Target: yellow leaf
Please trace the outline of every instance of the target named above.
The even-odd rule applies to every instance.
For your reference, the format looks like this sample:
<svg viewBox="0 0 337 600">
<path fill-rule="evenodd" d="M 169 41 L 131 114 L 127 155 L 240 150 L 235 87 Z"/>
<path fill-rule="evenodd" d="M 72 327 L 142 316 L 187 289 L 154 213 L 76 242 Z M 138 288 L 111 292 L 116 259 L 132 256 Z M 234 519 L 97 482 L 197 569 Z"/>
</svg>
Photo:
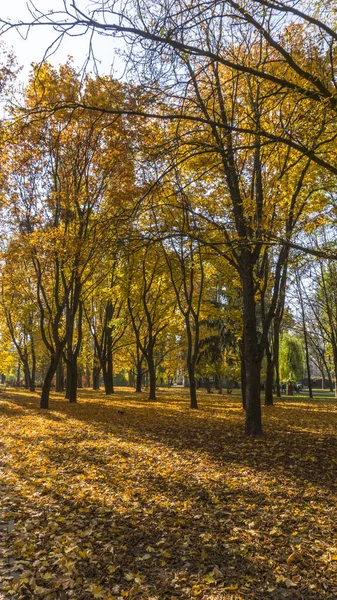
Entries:
<svg viewBox="0 0 337 600">
<path fill-rule="evenodd" d="M 238 584 L 234 584 L 223 588 L 224 590 L 229 591 L 234 591 L 238 590 Z"/>
<path fill-rule="evenodd" d="M 212 574 L 210 573 L 204 577 L 203 580 L 205 583 L 210 584 L 214 583 L 216 582 Z"/>
</svg>

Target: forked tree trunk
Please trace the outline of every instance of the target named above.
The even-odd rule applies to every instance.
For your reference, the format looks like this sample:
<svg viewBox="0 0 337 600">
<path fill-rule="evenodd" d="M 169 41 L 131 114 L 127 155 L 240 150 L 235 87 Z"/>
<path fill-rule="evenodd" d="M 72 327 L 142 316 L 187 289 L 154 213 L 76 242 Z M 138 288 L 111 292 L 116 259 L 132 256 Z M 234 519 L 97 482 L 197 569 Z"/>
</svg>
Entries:
<svg viewBox="0 0 337 600">
<path fill-rule="evenodd" d="M 262 358 L 258 340 L 256 314 L 255 292 L 253 272 L 253 266 L 250 264 L 246 264 L 242 277 L 243 305 L 244 347 L 246 378 L 246 417 L 245 434 L 254 436 L 262 434 L 261 403 L 260 398 L 261 366 Z"/>
</svg>

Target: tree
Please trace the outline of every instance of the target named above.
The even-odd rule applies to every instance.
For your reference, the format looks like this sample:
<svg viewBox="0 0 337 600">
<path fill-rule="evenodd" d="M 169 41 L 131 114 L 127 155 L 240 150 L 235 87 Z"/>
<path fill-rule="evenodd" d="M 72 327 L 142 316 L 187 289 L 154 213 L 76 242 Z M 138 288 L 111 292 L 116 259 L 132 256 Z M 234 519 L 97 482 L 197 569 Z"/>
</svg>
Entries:
<svg viewBox="0 0 337 600">
<path fill-rule="evenodd" d="M 62 355 L 67 365 L 67 396 L 71 402 L 76 402 L 77 377 L 77 363 L 82 341 L 83 288 L 97 268 L 109 243 L 116 239 L 116 232 L 127 219 L 126 194 L 130 191 L 133 175 L 133 163 L 126 137 L 126 124 L 122 119 L 115 123 L 93 112 L 74 116 L 71 110 L 66 110 L 47 121 L 43 119 L 28 123 L 21 129 L 17 120 L 17 139 L 12 149 L 9 162 L 10 180 L 9 192 L 10 206 L 24 250 L 34 269 L 37 301 L 39 307 L 41 336 L 50 356 L 50 364 L 42 388 L 41 407 L 47 408 L 51 383 Z M 36 69 L 25 92 L 26 108 L 38 99 L 42 104 L 51 102 L 61 95 L 64 99 L 100 97 L 102 101 L 109 101 L 111 88 L 115 89 L 115 103 L 123 94 L 123 87 L 109 78 L 105 81 L 88 78 L 83 82 L 69 63 L 56 72 L 47 64 L 41 69 Z M 26 109 L 18 110 L 15 118 L 24 117 Z"/>
<path fill-rule="evenodd" d="M 144 247 L 132 253 L 132 247 L 128 249 L 125 264 L 125 280 L 124 291 L 132 328 L 135 337 L 137 358 L 137 372 L 138 384 L 136 389 L 140 392 L 143 358 L 146 362 L 149 377 L 149 400 L 156 401 L 156 382 L 157 376 L 156 371 L 158 366 L 163 359 L 163 353 L 155 353 L 159 343 L 172 318 L 174 307 L 174 302 L 170 288 L 170 283 L 165 261 L 158 247 L 144 240 Z"/>
<path fill-rule="evenodd" d="M 287 392 L 288 396 L 293 394 L 293 384 L 299 379 L 303 378 L 303 354 L 301 345 L 296 337 L 287 335 L 283 335 L 281 340 L 280 351 L 280 375 L 282 380 L 286 381 L 288 385 Z"/>
</svg>

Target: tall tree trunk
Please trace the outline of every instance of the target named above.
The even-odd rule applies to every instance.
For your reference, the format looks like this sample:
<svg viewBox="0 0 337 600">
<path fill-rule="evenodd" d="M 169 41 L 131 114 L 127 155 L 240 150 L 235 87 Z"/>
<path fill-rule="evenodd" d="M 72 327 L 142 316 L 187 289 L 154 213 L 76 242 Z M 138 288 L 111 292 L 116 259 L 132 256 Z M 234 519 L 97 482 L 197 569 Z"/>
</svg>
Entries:
<svg viewBox="0 0 337 600">
<path fill-rule="evenodd" d="M 45 376 L 42 388 L 40 403 L 40 408 L 45 409 L 49 409 L 49 399 L 52 381 L 55 373 L 58 362 L 58 358 L 55 354 L 51 358 L 49 367 Z"/>
<path fill-rule="evenodd" d="M 24 386 L 26 390 L 29 390 L 30 388 L 30 372 L 28 363 L 25 362 L 24 365 Z"/>
<path fill-rule="evenodd" d="M 246 410 L 246 371 L 245 367 L 244 348 L 244 340 L 242 337 L 241 344 L 241 353 L 240 351 L 241 357 L 241 383 L 242 401 L 242 405 L 244 410 Z"/>
<path fill-rule="evenodd" d="M 32 334 L 30 334 L 30 342 L 31 362 L 31 369 L 30 386 L 30 390 L 31 392 L 35 392 L 36 367 L 36 357 L 34 339 Z"/>
<path fill-rule="evenodd" d="M 83 371 L 82 367 L 78 367 L 77 372 L 77 386 L 79 389 L 83 388 Z"/>
<path fill-rule="evenodd" d="M 197 355 L 199 332 L 198 327 L 195 328 L 195 339 L 193 344 L 193 337 L 191 324 L 189 320 L 189 316 L 185 315 L 185 320 L 187 336 L 187 360 L 186 358 L 189 381 L 190 397 L 190 409 L 198 409 L 197 397 L 196 390 L 197 389 L 195 373 L 196 355 Z"/>
<path fill-rule="evenodd" d="M 328 380 L 329 384 L 329 388 L 330 392 L 333 392 L 334 390 L 332 378 L 330 370 L 328 370 L 327 373 Z"/>
<path fill-rule="evenodd" d="M 100 377 L 100 373 L 101 369 L 100 366 L 94 366 L 93 369 L 93 390 L 98 390 L 100 389 L 100 385 L 99 381 Z"/>
<path fill-rule="evenodd" d="M 267 369 L 266 370 L 265 393 L 265 406 L 273 406 L 273 387 L 274 367 L 274 363 L 272 354 L 270 350 L 269 345 L 267 345 L 266 352 Z"/>
<path fill-rule="evenodd" d="M 110 395 L 114 393 L 113 376 L 113 364 L 112 345 L 112 341 L 111 330 L 109 329 L 107 336 L 107 348 L 106 363 L 102 367 L 105 390 L 106 395 Z"/>
<path fill-rule="evenodd" d="M 156 400 L 156 371 L 153 352 L 153 347 L 149 345 L 147 355 L 146 357 L 147 361 L 149 377 L 149 400 L 154 401 Z"/>
<path fill-rule="evenodd" d="M 64 369 L 62 356 L 61 356 L 57 366 L 56 372 L 56 376 L 55 391 L 58 392 L 64 392 Z"/>
<path fill-rule="evenodd" d="M 307 331 L 305 322 L 304 307 L 302 306 L 302 318 L 303 326 L 304 342 L 305 348 L 306 364 L 307 370 L 308 382 L 309 398 L 313 398 L 312 384 L 311 379 L 311 373 L 310 362 L 309 349 Z M 302 300 L 301 299 L 301 303 L 302 305 Z"/>
<path fill-rule="evenodd" d="M 188 371 L 189 380 L 190 394 L 190 408 L 193 409 L 198 409 L 197 397 L 196 390 L 195 365 L 194 367 L 193 361 L 188 361 L 187 365 Z"/>
<path fill-rule="evenodd" d="M 86 364 L 86 388 L 90 388 L 91 384 L 91 377 L 90 368 L 88 364 Z"/>
<path fill-rule="evenodd" d="M 142 354 L 141 349 L 139 346 L 138 339 L 135 341 L 137 342 L 136 351 L 136 390 L 134 390 L 138 393 L 142 393 L 143 377 L 143 371 L 142 366 L 144 355 Z"/>
<path fill-rule="evenodd" d="M 77 379 L 78 375 L 77 362 L 76 356 L 73 361 L 67 364 L 67 386 L 66 397 L 70 403 L 77 403 Z"/>
<path fill-rule="evenodd" d="M 245 341 L 244 347 L 246 378 L 246 422 L 245 431 L 246 435 L 262 435 L 262 430 L 261 406 L 260 395 L 261 369 L 262 356 L 258 341 L 256 314 L 255 292 L 253 272 L 253 266 L 246 263 L 242 278 L 244 339 Z"/>
<path fill-rule="evenodd" d="M 334 362 L 335 380 L 335 396 L 337 399 L 337 351 L 335 352 L 334 353 Z"/>
<path fill-rule="evenodd" d="M 305 318 L 305 314 L 303 298 L 302 294 L 301 285 L 299 278 L 298 273 L 296 273 L 297 287 L 299 295 L 301 309 L 302 319 L 302 324 L 304 339 L 305 351 L 306 363 L 308 380 L 309 398 L 313 398 L 312 386 L 311 379 L 311 373 L 310 364 L 309 349 L 307 331 Z"/>
<path fill-rule="evenodd" d="M 141 393 L 142 391 L 143 374 L 142 370 L 142 366 L 141 362 L 138 361 L 137 364 L 136 383 L 136 390 L 134 390 L 138 393 Z"/>
<path fill-rule="evenodd" d="M 19 386 L 20 384 L 20 380 L 21 374 L 20 376 L 21 368 L 21 364 L 19 359 L 18 363 L 16 379 L 16 386 Z"/>
</svg>

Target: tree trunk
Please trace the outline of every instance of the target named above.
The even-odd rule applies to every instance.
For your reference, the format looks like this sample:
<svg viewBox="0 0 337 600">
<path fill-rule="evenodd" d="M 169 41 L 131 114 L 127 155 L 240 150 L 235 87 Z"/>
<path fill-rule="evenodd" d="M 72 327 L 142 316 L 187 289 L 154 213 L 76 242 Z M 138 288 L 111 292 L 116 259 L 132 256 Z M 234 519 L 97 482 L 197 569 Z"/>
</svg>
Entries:
<svg viewBox="0 0 337 600">
<path fill-rule="evenodd" d="M 303 329 L 305 345 L 306 366 L 307 368 L 308 383 L 309 397 L 313 398 L 312 384 L 311 379 L 311 373 L 310 364 L 309 349 L 307 335 L 307 333 L 304 315 L 303 317 Z"/>
<path fill-rule="evenodd" d="M 329 369 L 327 372 L 327 375 L 329 384 L 329 388 L 330 392 L 333 392 L 334 390 L 333 383 L 330 371 Z"/>
<path fill-rule="evenodd" d="M 62 355 L 57 366 L 56 373 L 55 391 L 58 392 L 64 392 L 64 369 Z"/>
<path fill-rule="evenodd" d="M 112 349 L 109 343 L 108 344 L 107 359 L 105 364 L 102 365 L 103 378 L 104 382 L 105 390 L 106 395 L 110 395 L 114 393 L 113 378 L 113 368 Z"/>
<path fill-rule="evenodd" d="M 24 386 L 26 390 L 29 390 L 30 388 L 30 372 L 28 363 L 25 362 L 24 365 Z"/>
<path fill-rule="evenodd" d="M 279 371 L 279 358 L 280 336 L 280 331 L 281 323 L 280 318 L 274 322 L 273 348 L 273 359 L 275 372 L 276 384 L 276 395 L 279 399 L 281 396 L 280 376 Z"/>
<path fill-rule="evenodd" d="M 265 406 L 273 406 L 273 384 L 274 368 L 274 364 L 272 354 L 269 348 L 267 348 L 266 351 L 267 368 L 266 370 L 265 393 Z"/>
<path fill-rule="evenodd" d="M 31 392 L 35 392 L 35 388 L 36 368 L 36 359 L 35 346 L 34 339 L 32 334 L 31 333 L 29 337 L 30 339 L 30 346 L 31 364 L 31 368 L 29 380 L 29 388 Z"/>
<path fill-rule="evenodd" d="M 337 398 L 337 354 L 335 357 L 334 355 L 334 359 L 335 375 L 335 398 Z"/>
<path fill-rule="evenodd" d="M 187 367 L 188 367 L 189 384 L 190 390 L 190 408 L 193 409 L 198 409 L 197 397 L 196 390 L 196 386 L 195 369 L 194 365 L 192 361 L 188 361 Z"/>
<path fill-rule="evenodd" d="M 100 378 L 100 370 L 101 370 L 99 366 L 94 366 L 93 371 L 93 390 L 99 390 L 100 388 L 99 380 Z"/>
<path fill-rule="evenodd" d="M 137 393 L 141 393 L 142 392 L 142 388 L 143 376 L 142 367 L 141 363 L 137 363 L 136 383 L 136 391 Z"/>
<path fill-rule="evenodd" d="M 53 356 L 51 359 L 50 365 L 45 376 L 42 389 L 40 404 L 40 409 L 49 409 L 49 398 L 52 381 L 55 373 L 58 361 L 56 356 Z"/>
<path fill-rule="evenodd" d="M 90 368 L 88 364 L 86 364 L 86 388 L 90 388 L 91 384 L 91 377 Z"/>
<path fill-rule="evenodd" d="M 77 387 L 81 389 L 82 387 L 83 389 L 83 371 L 81 367 L 78 367 L 77 374 Z"/>
<path fill-rule="evenodd" d="M 242 277 L 243 307 L 244 343 L 245 366 L 246 376 L 246 422 L 245 431 L 246 435 L 262 435 L 262 430 L 261 406 L 260 395 L 261 367 L 262 358 L 258 340 L 256 316 L 255 289 L 254 285 L 253 268 L 251 264 L 246 264 Z"/>
<path fill-rule="evenodd" d="M 21 364 L 19 359 L 18 364 L 17 371 L 16 382 L 16 386 L 19 386 L 20 384 L 20 378 Z"/>
<path fill-rule="evenodd" d="M 246 410 L 246 372 L 245 365 L 244 350 L 244 346 L 243 341 L 242 339 L 241 346 L 241 383 L 242 401 L 242 405 L 244 410 Z"/>
<path fill-rule="evenodd" d="M 34 379 L 32 375 L 29 375 L 29 391 L 31 392 L 35 392 L 35 376 Z"/>
<path fill-rule="evenodd" d="M 205 381 L 205 385 L 207 392 L 207 393 L 211 393 L 212 389 L 211 383 L 210 382 L 210 378 L 208 377 L 206 377 Z"/>
<path fill-rule="evenodd" d="M 294 391 L 293 390 L 293 384 L 292 382 L 288 382 L 287 385 L 287 389 L 286 391 L 287 395 L 293 396 Z"/>
<path fill-rule="evenodd" d="M 77 403 L 77 379 L 78 373 L 77 366 L 77 362 L 76 358 L 72 362 L 67 364 L 67 388 L 66 397 L 70 403 Z"/>
<path fill-rule="evenodd" d="M 112 368 L 109 368 L 109 365 L 104 365 L 102 369 L 104 385 L 106 395 L 110 395 L 114 393 L 113 379 L 113 375 Z"/>
<path fill-rule="evenodd" d="M 157 399 L 156 396 L 156 372 L 153 354 L 153 348 L 149 346 L 148 350 L 147 359 L 149 378 L 149 400 L 154 401 Z"/>
</svg>

